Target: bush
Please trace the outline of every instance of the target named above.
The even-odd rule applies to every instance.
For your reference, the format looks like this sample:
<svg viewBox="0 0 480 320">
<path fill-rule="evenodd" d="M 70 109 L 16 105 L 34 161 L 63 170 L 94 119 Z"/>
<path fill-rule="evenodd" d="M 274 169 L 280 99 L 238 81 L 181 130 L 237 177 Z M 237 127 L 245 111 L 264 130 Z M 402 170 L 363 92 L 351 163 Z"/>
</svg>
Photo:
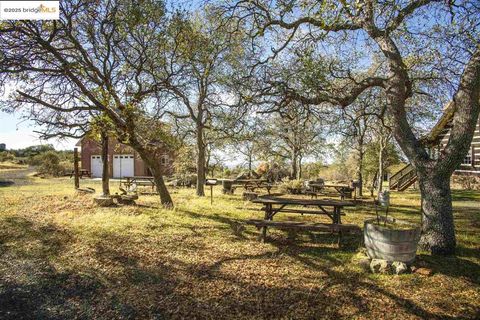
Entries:
<svg viewBox="0 0 480 320">
<path fill-rule="evenodd" d="M 49 151 L 42 154 L 36 156 L 31 159 L 35 159 L 34 163 L 38 163 L 39 168 L 38 169 L 38 173 L 40 174 L 54 176 L 60 176 L 64 174 L 67 169 L 64 165 L 64 162 L 61 162 L 59 155 L 53 151 Z"/>
<path fill-rule="evenodd" d="M 178 187 L 181 186 L 192 187 L 196 186 L 197 182 L 197 175 L 195 174 L 178 174 L 174 176 L 174 180 L 173 185 Z"/>
<path fill-rule="evenodd" d="M 480 190 L 480 177 L 476 176 L 462 175 L 456 175 L 452 176 L 452 188 L 464 190 Z"/>
<path fill-rule="evenodd" d="M 1 151 L 0 154 L 0 162 L 13 161 L 15 160 L 15 155 L 12 153 L 5 151 Z"/>
<path fill-rule="evenodd" d="M 279 189 L 283 192 L 292 193 L 296 193 L 300 190 L 304 188 L 304 181 L 299 179 L 293 180 L 284 179 L 280 185 L 279 184 Z"/>
</svg>

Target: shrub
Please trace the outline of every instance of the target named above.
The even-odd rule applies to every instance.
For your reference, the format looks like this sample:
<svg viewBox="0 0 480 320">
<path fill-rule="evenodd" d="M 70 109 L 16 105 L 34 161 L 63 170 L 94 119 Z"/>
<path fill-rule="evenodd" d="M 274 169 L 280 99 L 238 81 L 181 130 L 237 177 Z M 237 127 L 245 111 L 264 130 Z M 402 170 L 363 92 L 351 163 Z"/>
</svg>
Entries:
<svg viewBox="0 0 480 320">
<path fill-rule="evenodd" d="M 61 163 L 59 155 L 53 151 L 49 151 L 42 154 L 38 155 L 34 157 L 35 159 L 34 163 L 39 163 L 38 168 L 38 173 L 46 175 L 59 176 L 63 175 L 66 170 L 63 163 Z"/>
<path fill-rule="evenodd" d="M 453 176 L 452 177 L 452 187 L 457 189 L 466 190 L 480 190 L 480 177 L 475 176 L 461 175 L 455 175 Z"/>
<path fill-rule="evenodd" d="M 174 186 L 183 186 L 192 187 L 196 185 L 197 183 L 197 175 L 195 174 L 178 174 L 174 176 L 175 180 L 174 181 Z"/>
<path fill-rule="evenodd" d="M 304 183 L 303 180 L 295 179 L 297 180 L 292 180 L 284 179 L 280 185 L 279 184 L 279 188 L 282 192 L 295 193 L 299 190 L 300 190 L 304 187 Z"/>
<path fill-rule="evenodd" d="M 15 155 L 12 153 L 5 151 L 1 151 L 0 154 L 0 162 L 13 161 L 15 160 Z"/>
</svg>

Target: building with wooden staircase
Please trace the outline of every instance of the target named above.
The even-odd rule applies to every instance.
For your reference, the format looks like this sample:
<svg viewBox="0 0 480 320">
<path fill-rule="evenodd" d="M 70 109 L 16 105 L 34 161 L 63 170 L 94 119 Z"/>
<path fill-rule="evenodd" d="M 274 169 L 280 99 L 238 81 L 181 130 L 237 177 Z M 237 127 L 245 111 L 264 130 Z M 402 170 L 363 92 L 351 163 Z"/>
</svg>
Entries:
<svg viewBox="0 0 480 320">
<path fill-rule="evenodd" d="M 448 142 L 450 135 L 450 130 L 452 126 L 453 112 L 453 104 L 449 103 L 445 109 L 444 114 L 428 136 L 423 138 L 422 141 L 425 145 L 430 146 L 429 153 L 432 158 L 437 158 Z M 475 129 L 473 138 L 468 153 L 459 167 L 455 170 L 454 175 L 473 175 L 480 176 L 480 118 L 479 118 Z M 390 189 L 393 190 L 403 191 L 415 183 L 417 179 L 415 170 L 411 164 L 407 164 L 399 171 L 390 177 L 389 182 Z"/>
</svg>

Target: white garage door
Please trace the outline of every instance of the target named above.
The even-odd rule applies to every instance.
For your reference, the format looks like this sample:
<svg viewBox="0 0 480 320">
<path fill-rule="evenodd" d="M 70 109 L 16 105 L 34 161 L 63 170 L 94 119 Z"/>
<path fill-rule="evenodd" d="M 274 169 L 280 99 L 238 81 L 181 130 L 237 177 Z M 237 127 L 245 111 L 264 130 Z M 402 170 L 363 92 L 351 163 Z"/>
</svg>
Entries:
<svg viewBox="0 0 480 320">
<path fill-rule="evenodd" d="M 133 177 L 134 175 L 134 156 L 132 155 L 114 155 L 113 158 L 113 178 L 129 177 Z"/>
<path fill-rule="evenodd" d="M 92 155 L 91 158 L 91 173 L 92 177 L 102 177 L 102 173 L 103 163 L 102 159 L 100 155 Z"/>
</svg>

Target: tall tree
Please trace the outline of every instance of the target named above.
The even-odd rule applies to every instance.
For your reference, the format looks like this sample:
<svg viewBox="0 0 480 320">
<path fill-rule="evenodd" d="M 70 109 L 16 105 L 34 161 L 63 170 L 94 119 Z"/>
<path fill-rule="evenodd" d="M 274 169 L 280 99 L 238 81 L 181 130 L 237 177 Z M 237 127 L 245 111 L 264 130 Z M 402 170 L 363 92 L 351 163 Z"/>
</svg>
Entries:
<svg viewBox="0 0 480 320">
<path fill-rule="evenodd" d="M 320 117 L 308 108 L 309 107 L 293 101 L 291 103 L 277 107 L 266 109 L 263 113 L 271 113 L 271 117 L 267 121 L 266 134 L 263 138 L 264 152 L 289 161 L 290 165 L 290 179 L 300 179 L 302 163 L 303 159 L 321 152 L 320 147 L 323 142 Z"/>
<path fill-rule="evenodd" d="M 264 143 L 264 137 L 266 133 L 266 125 L 264 119 L 258 114 L 254 113 L 253 115 L 241 119 L 241 123 L 239 125 L 241 128 L 240 132 L 230 135 L 227 143 L 234 153 L 242 155 L 243 159 L 245 161 L 249 174 L 253 169 L 253 165 L 255 161 L 259 159 Z"/>
<path fill-rule="evenodd" d="M 289 81 L 277 81 L 276 86 L 286 92 L 288 97 L 304 103 L 319 105 L 328 104 L 346 107 L 365 91 L 374 87 L 383 91 L 387 99 L 386 116 L 390 118 L 393 136 L 416 170 L 422 197 L 422 230 L 421 245 L 435 254 L 451 254 L 455 251 L 456 242 L 449 179 L 468 151 L 480 110 L 480 27 L 478 23 L 479 9 L 475 2 L 466 0 L 451 2 L 431 0 L 421 0 L 382 2 L 372 0 L 354 1 L 286 1 L 273 2 L 258 0 L 239 0 L 229 10 L 240 21 L 250 21 L 253 36 L 261 36 L 265 39 L 286 39 L 273 49 L 273 58 L 279 58 L 281 50 L 294 46 L 299 42 L 308 42 L 327 55 L 335 55 L 335 62 L 330 69 L 330 76 L 314 83 L 306 90 L 299 91 L 294 74 Z M 448 143 L 438 159 L 432 159 L 408 119 L 411 98 L 419 94 L 429 95 L 438 102 L 452 99 L 452 107 L 447 117 L 453 125 Z M 373 56 L 381 63 L 377 68 Z"/>
<path fill-rule="evenodd" d="M 169 23 L 163 3 L 158 1 L 144 1 L 141 8 L 129 2 L 115 0 L 111 1 L 69 1 L 60 3 L 60 21 L 2 21 L 0 33 L 1 68 L 3 80 L 16 85 L 17 89 L 4 107 L 11 109 L 25 108 L 31 117 L 48 125 L 51 118 L 50 128 L 59 125 L 74 130 L 85 123 L 92 113 L 103 113 L 113 123 L 117 139 L 135 149 L 149 167 L 154 177 L 161 202 L 164 206 L 173 206 L 172 200 L 163 180 L 162 168 L 158 159 L 158 154 L 165 143 L 148 135 L 152 128 L 144 125 L 145 121 L 157 128 L 160 123 L 156 117 L 167 99 L 163 92 L 165 79 L 169 76 L 169 70 L 162 68 L 163 72 L 151 72 L 164 66 L 168 44 L 165 40 L 166 27 Z"/>
<path fill-rule="evenodd" d="M 235 26 L 229 22 L 221 23 L 214 11 L 206 7 L 203 13 L 198 12 L 190 15 L 177 15 L 170 29 L 172 54 L 175 58 L 170 60 L 171 68 L 178 72 L 167 79 L 167 88 L 176 100 L 168 114 L 178 119 L 183 119 L 189 122 L 197 150 L 197 186 L 196 191 L 198 196 L 205 196 L 204 189 L 208 146 L 213 142 L 206 140 L 207 130 L 218 130 L 222 123 L 217 120 L 220 118 L 225 119 L 224 114 L 229 112 L 229 105 L 227 100 L 232 97 L 231 91 L 228 85 L 228 78 L 232 71 L 240 66 L 244 49 L 243 41 L 244 33 L 234 30 Z M 214 136 L 210 132 L 209 136 Z"/>
<path fill-rule="evenodd" d="M 372 127 L 379 124 L 374 121 L 377 115 L 376 114 L 374 96 L 370 94 L 366 94 L 358 98 L 356 102 L 352 104 L 350 108 L 341 109 L 340 119 L 336 118 L 333 119 L 334 123 L 332 125 L 334 131 L 342 133 L 344 142 L 352 147 L 355 153 L 356 167 L 355 173 L 359 186 L 358 190 L 359 196 L 363 196 L 363 191 L 364 179 L 363 175 L 364 169 L 364 158 L 366 150 L 366 145 L 370 142 Z"/>
</svg>

